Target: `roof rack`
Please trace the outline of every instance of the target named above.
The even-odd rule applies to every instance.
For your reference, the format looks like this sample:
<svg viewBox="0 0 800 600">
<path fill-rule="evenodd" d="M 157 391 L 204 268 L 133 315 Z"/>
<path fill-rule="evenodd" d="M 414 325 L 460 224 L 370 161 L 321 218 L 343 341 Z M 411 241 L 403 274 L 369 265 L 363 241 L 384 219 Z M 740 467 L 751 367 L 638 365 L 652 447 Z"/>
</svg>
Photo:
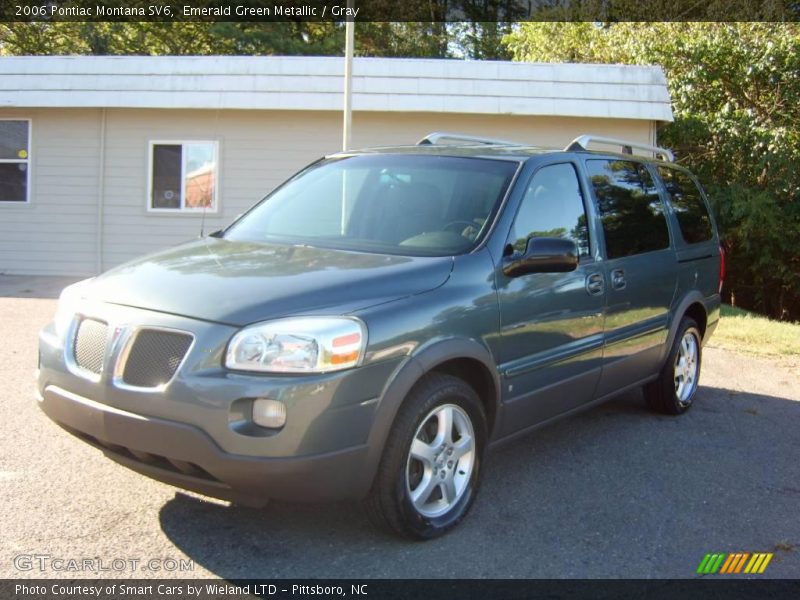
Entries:
<svg viewBox="0 0 800 600">
<path fill-rule="evenodd" d="M 674 162 L 674 155 L 670 150 L 655 146 L 612 138 L 590 135 L 582 135 L 571 142 L 565 149 L 565 151 L 587 150 L 590 143 L 598 143 L 618 146 L 622 146 L 622 154 L 632 154 L 633 148 L 645 150 L 652 152 L 656 158 L 669 162 Z"/>
<path fill-rule="evenodd" d="M 433 132 L 418 141 L 416 145 L 437 145 L 445 140 L 449 140 L 459 142 L 469 142 L 477 144 L 490 145 L 517 146 L 522 145 L 516 142 L 467 135 L 454 133 L 440 132 Z"/>
</svg>

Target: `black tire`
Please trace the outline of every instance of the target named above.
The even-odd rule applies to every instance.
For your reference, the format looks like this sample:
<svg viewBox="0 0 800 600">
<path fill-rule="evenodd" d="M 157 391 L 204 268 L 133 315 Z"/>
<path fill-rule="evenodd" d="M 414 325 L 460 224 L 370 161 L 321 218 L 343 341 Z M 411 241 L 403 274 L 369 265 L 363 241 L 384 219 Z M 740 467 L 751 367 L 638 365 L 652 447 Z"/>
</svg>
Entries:
<svg viewBox="0 0 800 600">
<path fill-rule="evenodd" d="M 684 316 L 681 321 L 668 356 L 657 379 L 644 387 L 644 395 L 650 409 L 661 414 L 674 415 L 680 415 L 687 411 L 692 406 L 698 388 L 702 359 L 702 337 L 696 323 L 692 318 Z M 694 377 L 690 384 L 690 388 L 686 392 L 682 388 L 680 398 L 678 392 L 678 382 L 680 378 L 677 374 L 676 365 L 681 357 L 683 339 L 688 335 L 693 336 L 696 353 L 696 359 L 691 363 L 695 372 Z"/>
<path fill-rule="evenodd" d="M 430 373 L 419 381 L 409 394 L 398 412 L 386 443 L 380 465 L 370 492 L 364 502 L 368 517 L 378 528 L 416 540 L 428 540 L 442 535 L 457 525 L 465 516 L 473 503 L 479 487 L 483 454 L 486 446 L 487 433 L 484 409 L 475 390 L 461 379 L 446 374 Z M 461 473 L 462 491 L 447 509 L 444 484 L 437 491 L 436 487 L 428 498 L 435 498 L 437 493 L 441 495 L 439 502 L 445 504 L 440 510 L 447 510 L 443 514 L 431 515 L 421 514 L 411 498 L 412 471 L 424 471 L 410 456 L 412 442 L 418 436 L 425 436 L 426 428 L 439 423 L 436 411 L 447 411 L 464 426 L 463 416 L 468 417 L 474 436 L 471 473 L 467 475 L 460 463 L 443 468 L 439 471 L 427 470 L 433 485 L 438 486 L 436 477 L 448 468 L 447 477 L 455 477 L 454 468 Z M 452 448 L 439 453 L 447 465 L 447 454 Z M 424 475 L 419 474 L 418 486 L 423 487 Z M 459 433 L 456 428 L 451 427 L 451 432 Z"/>
</svg>

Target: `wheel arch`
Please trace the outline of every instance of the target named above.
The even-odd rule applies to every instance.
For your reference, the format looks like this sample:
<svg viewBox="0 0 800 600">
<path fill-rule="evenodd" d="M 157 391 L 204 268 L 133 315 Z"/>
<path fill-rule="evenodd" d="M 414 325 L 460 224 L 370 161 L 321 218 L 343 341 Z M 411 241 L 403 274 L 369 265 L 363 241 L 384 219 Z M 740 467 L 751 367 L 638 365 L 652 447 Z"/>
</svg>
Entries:
<svg viewBox="0 0 800 600">
<path fill-rule="evenodd" d="M 679 415 L 688 410 L 697 389 L 701 356 L 701 348 L 708 332 L 708 309 L 703 297 L 699 292 L 693 291 L 684 297 L 673 312 L 668 335 L 664 345 L 662 362 L 657 377 L 644 386 L 644 395 L 649 407 L 656 412 L 672 416 Z M 677 377 L 676 371 L 677 367 L 673 352 L 679 352 L 676 343 L 685 316 L 690 317 L 696 323 L 700 336 L 695 375 L 689 395 L 685 398 L 680 397 L 679 390 L 675 388 Z"/>
<path fill-rule="evenodd" d="M 664 359 L 666 357 L 674 341 L 677 331 L 684 316 L 689 316 L 695 320 L 700 330 L 702 343 L 705 343 L 708 321 L 708 311 L 706 307 L 705 299 L 700 292 L 694 290 L 684 296 L 673 312 L 673 317 L 671 321 L 665 346 Z"/>
<path fill-rule="evenodd" d="M 474 388 L 486 410 L 488 434 L 490 438 L 500 416 L 500 379 L 492 355 L 484 345 L 472 339 L 449 339 L 433 343 L 411 356 L 399 366 L 385 388 L 378 406 L 367 444 L 368 448 L 365 469 L 369 484 L 364 491 L 365 495 L 376 474 L 391 427 L 400 408 L 411 390 L 427 374 L 433 372 L 445 373 L 461 378 Z"/>
<path fill-rule="evenodd" d="M 683 314 L 685 316 L 689 316 L 697 323 L 701 337 L 701 341 L 705 340 L 707 325 L 707 313 L 704 305 L 699 302 L 694 302 L 686 308 Z"/>
</svg>

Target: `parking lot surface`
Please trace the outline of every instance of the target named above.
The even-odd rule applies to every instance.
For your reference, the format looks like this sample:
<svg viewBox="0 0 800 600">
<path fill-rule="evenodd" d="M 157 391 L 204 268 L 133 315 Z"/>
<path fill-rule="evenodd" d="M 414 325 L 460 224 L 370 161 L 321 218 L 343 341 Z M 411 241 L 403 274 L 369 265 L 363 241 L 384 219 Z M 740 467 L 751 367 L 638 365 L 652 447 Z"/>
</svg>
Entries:
<svg viewBox="0 0 800 600">
<path fill-rule="evenodd" d="M 709 552 L 775 552 L 763 577 L 800 578 L 800 363 L 795 359 L 765 359 L 707 347 L 696 407 L 678 419 L 648 413 L 638 391 L 526 436 L 495 450 L 486 461 L 482 488 L 472 512 L 457 530 L 431 543 L 407 542 L 373 531 L 357 504 L 298 505 L 273 503 L 260 510 L 233 507 L 174 489 L 124 469 L 51 423 L 39 410 L 33 395 L 37 332 L 53 316 L 57 291 L 67 280 L 0 277 L 0 381 L 3 385 L 0 406 L 0 577 L 97 577 L 95 570 L 62 571 L 25 557 L 41 555 L 63 559 L 89 560 L 103 577 L 482 578 L 617 578 L 693 577 L 702 557 Z M 114 568 L 114 559 L 137 560 L 137 567 Z M 181 559 L 191 561 L 191 571 L 174 568 Z"/>
</svg>

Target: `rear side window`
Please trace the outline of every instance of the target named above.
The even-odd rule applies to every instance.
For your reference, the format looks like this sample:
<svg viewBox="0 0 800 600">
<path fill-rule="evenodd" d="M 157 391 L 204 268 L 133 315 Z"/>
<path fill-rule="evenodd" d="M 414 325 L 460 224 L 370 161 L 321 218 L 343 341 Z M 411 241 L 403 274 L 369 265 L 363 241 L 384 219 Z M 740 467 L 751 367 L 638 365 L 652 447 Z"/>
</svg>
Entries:
<svg viewBox="0 0 800 600">
<path fill-rule="evenodd" d="M 670 203 L 675 214 L 684 240 L 690 244 L 711 240 L 713 233 L 711 222 L 703 196 L 698 187 L 689 175 L 682 171 L 666 167 L 659 167 L 658 172 L 665 186 L 670 198 Z"/>
<path fill-rule="evenodd" d="M 514 223 L 510 239 L 515 251 L 521 253 L 525 251 L 528 239 L 532 237 L 556 237 L 573 240 L 577 246 L 579 256 L 589 256 L 589 239 L 586 215 L 581 190 L 575 169 L 571 164 L 565 163 L 543 167 L 535 173 L 523 199 Z"/>
<path fill-rule="evenodd" d="M 644 165 L 633 161 L 619 160 L 598 160 L 586 160 L 587 169 L 597 201 L 598 209 L 605 237 L 607 255 L 609 259 L 617 258 L 669 248 L 669 234 L 663 206 L 652 177 Z"/>
</svg>

